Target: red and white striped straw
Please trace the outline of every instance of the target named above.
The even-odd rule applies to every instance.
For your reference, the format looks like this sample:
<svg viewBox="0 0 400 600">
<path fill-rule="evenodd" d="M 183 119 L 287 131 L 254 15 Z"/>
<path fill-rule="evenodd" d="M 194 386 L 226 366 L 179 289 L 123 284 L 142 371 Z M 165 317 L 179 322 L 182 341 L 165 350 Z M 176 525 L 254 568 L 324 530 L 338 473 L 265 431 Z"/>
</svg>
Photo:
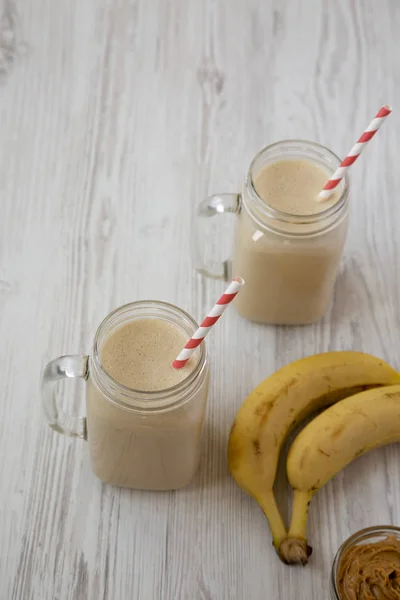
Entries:
<svg viewBox="0 0 400 600">
<path fill-rule="evenodd" d="M 191 356 L 204 339 L 232 301 L 245 283 L 243 279 L 239 277 L 235 277 L 209 313 L 178 356 L 173 362 L 172 365 L 175 369 L 179 369 L 185 366 L 185 365 Z"/>
<path fill-rule="evenodd" d="M 349 167 L 355 162 L 367 144 L 376 133 L 383 123 L 386 117 L 392 112 L 392 108 L 388 105 L 384 105 L 379 111 L 373 121 L 369 125 L 346 157 L 318 195 L 318 200 L 325 200 L 329 198 L 337 186 L 338 186 Z"/>
</svg>

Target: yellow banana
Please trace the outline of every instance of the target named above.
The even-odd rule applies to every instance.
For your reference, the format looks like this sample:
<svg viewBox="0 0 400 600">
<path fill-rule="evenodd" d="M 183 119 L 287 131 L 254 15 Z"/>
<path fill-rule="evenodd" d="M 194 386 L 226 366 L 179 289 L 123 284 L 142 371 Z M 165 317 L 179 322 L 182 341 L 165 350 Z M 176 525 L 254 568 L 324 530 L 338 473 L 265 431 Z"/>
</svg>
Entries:
<svg viewBox="0 0 400 600">
<path fill-rule="evenodd" d="M 309 505 L 314 494 L 336 474 L 354 459 L 374 448 L 400 441 L 400 384 L 365 391 L 343 400 L 332 406 L 319 415 L 300 432 L 291 446 L 287 460 L 287 470 L 289 481 L 294 490 L 294 501 L 291 525 L 287 539 L 282 542 L 280 550 L 281 557 L 285 562 L 293 564 L 306 564 L 309 553 L 306 541 L 306 530 Z"/>
<path fill-rule="evenodd" d="M 238 485 L 258 502 L 270 524 L 275 548 L 279 550 L 281 542 L 287 535 L 287 531 L 274 497 L 273 488 L 281 447 L 293 427 L 318 409 L 325 407 L 343 398 L 367 388 L 382 385 L 400 384 L 400 375 L 382 360 L 367 354 L 355 352 L 330 352 L 301 359 L 286 366 L 266 379 L 250 393 L 240 408 L 231 430 L 228 447 L 228 459 L 231 472 Z"/>
</svg>

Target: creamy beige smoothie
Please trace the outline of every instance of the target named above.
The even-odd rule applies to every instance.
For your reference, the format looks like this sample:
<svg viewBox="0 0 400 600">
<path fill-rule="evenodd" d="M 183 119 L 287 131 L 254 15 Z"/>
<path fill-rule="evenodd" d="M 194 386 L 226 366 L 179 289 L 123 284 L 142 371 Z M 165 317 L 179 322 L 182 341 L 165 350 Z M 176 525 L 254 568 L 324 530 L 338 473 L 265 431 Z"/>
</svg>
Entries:
<svg viewBox="0 0 400 600">
<path fill-rule="evenodd" d="M 187 342 L 188 333 L 173 323 L 161 318 L 136 318 L 116 328 L 102 343 L 99 353 L 102 368 L 118 384 L 139 392 L 140 402 L 144 410 L 130 409 L 129 393 L 126 400 L 127 410 L 107 399 L 91 377 L 88 382 L 87 399 L 87 422 L 92 468 L 98 477 L 108 483 L 131 488 L 161 490 L 181 488 L 189 482 L 197 468 L 200 455 L 200 439 L 208 389 L 208 376 L 204 377 L 187 392 L 187 398 L 182 390 L 165 394 L 166 390 L 185 382 L 199 361 L 199 351 L 190 359 L 184 368 L 177 370 L 172 368 L 172 362 Z M 168 402 L 159 399 L 168 395 Z M 170 408 L 174 401 L 178 406 Z"/>
<path fill-rule="evenodd" d="M 244 205 L 237 224 L 235 246 L 233 258 L 233 271 L 245 279 L 246 285 L 234 301 L 240 315 L 254 321 L 275 324 L 306 324 L 319 320 L 328 309 L 347 230 L 347 217 L 340 222 L 331 217 L 325 223 L 321 222 L 321 213 L 334 206 L 340 198 L 342 187 L 325 202 L 316 201 L 318 194 L 332 173 L 310 159 L 287 158 L 264 165 L 255 176 L 252 184 L 256 193 L 263 203 L 272 211 L 266 216 L 261 209 L 250 210 Z M 307 223 L 299 225 L 299 217 L 307 217 Z M 287 214 L 281 219 L 278 213 L 274 216 L 274 210 Z"/>
</svg>

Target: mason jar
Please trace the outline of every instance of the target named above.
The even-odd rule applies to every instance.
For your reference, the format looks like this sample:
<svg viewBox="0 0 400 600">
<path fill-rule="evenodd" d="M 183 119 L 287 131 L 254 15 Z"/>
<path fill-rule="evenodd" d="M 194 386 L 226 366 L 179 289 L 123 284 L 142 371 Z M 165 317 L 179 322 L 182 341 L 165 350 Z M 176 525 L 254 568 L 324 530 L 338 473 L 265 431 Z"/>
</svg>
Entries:
<svg viewBox="0 0 400 600">
<path fill-rule="evenodd" d="M 193 369 L 184 380 L 170 388 L 152 392 L 144 392 L 128 388 L 114 380 L 105 370 L 101 361 L 101 349 L 106 339 L 118 328 L 135 319 L 162 319 L 183 330 L 189 339 L 198 327 L 194 319 L 175 305 L 154 301 L 141 301 L 125 305 L 115 310 L 106 317 L 97 329 L 90 354 L 62 356 L 52 361 L 45 367 L 42 379 L 43 402 L 48 424 L 56 431 L 63 434 L 80 437 L 88 441 L 93 473 L 103 481 L 113 485 L 131 488 L 151 490 L 167 490 L 181 488 L 190 482 L 199 464 L 201 445 L 201 435 L 208 393 L 209 369 L 205 342 L 200 343 L 197 353 L 197 361 Z M 57 404 L 55 383 L 64 378 L 82 377 L 86 382 L 86 416 L 79 417 L 64 413 Z"/>
<path fill-rule="evenodd" d="M 328 149 L 316 143 L 300 140 L 285 140 L 262 149 L 253 159 L 244 182 L 242 193 L 215 195 L 202 202 L 199 207 L 194 232 L 194 259 L 198 272 L 207 277 L 230 280 L 233 273 L 244 278 L 246 285 L 233 303 L 239 314 L 250 320 L 262 323 L 292 325 L 307 324 L 320 320 L 329 308 L 347 232 L 348 215 L 349 182 L 347 173 L 338 187 L 338 196 L 335 203 L 314 214 L 304 216 L 280 211 L 271 205 L 257 193 L 255 182 L 261 171 L 268 165 L 277 161 L 299 159 L 309 161 L 326 170 L 328 179 L 340 165 L 340 159 Z M 210 247 L 210 217 L 226 215 L 233 212 L 236 216 L 236 223 L 232 257 L 222 262 L 208 256 Z M 212 248 L 219 243 L 213 239 Z"/>
<path fill-rule="evenodd" d="M 338 576 L 339 574 L 341 561 L 344 555 L 349 549 L 362 544 L 371 544 L 382 541 L 390 536 L 393 536 L 400 541 L 400 528 L 393 526 L 373 526 L 359 531 L 348 538 L 339 549 L 334 560 L 331 573 L 330 590 L 330 596 L 331 600 L 345 600 L 340 593 L 340 582 Z M 374 592 L 368 589 L 365 598 L 380 597 L 379 595 L 375 596 L 369 595 Z M 367 579 L 367 574 L 365 573 Z"/>
</svg>

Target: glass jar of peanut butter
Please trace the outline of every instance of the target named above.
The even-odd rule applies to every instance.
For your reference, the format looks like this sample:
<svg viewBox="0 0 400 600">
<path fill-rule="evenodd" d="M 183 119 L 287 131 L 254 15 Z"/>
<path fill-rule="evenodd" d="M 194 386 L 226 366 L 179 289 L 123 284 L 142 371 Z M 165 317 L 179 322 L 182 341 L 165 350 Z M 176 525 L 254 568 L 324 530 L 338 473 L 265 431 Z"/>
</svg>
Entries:
<svg viewBox="0 0 400 600">
<path fill-rule="evenodd" d="M 391 598 L 400 598 L 400 528 L 392 526 L 377 526 L 364 529 L 356 533 L 346 540 L 339 549 L 335 557 L 332 568 L 330 588 L 331 592 L 331 600 L 363 600 Z"/>
</svg>

